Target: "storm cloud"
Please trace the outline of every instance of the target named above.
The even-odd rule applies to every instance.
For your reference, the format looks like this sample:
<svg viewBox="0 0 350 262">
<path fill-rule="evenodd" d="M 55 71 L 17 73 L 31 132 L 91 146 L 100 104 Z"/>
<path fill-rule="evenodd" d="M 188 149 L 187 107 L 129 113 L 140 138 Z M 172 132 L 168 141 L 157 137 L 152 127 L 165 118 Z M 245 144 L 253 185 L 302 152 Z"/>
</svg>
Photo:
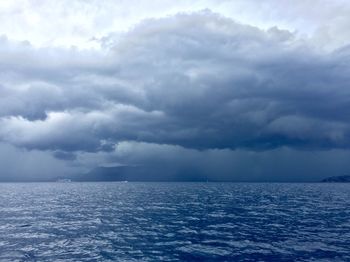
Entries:
<svg viewBox="0 0 350 262">
<path fill-rule="evenodd" d="M 24 43 L 13 44 L 5 39 L 1 41 L 2 48 L 6 50 L 2 56 L 2 99 L 0 136 L 2 141 L 32 149 L 58 149 L 68 151 L 88 150 L 95 151 L 102 149 L 104 144 L 132 141 L 179 145 L 188 148 L 204 149 L 229 148 L 267 149 L 283 146 L 311 149 L 349 148 L 349 131 L 350 101 L 349 90 L 350 78 L 349 53 L 346 48 L 325 54 L 316 53 L 308 46 L 297 39 L 292 33 L 274 28 L 264 31 L 254 27 L 240 24 L 207 11 L 201 13 L 176 15 L 172 17 L 145 21 L 121 36 L 116 37 L 112 35 L 102 40 L 107 45 L 104 53 L 86 53 L 73 50 L 45 49 L 36 49 Z"/>
<path fill-rule="evenodd" d="M 86 49 L 59 47 L 37 47 L 26 41 L 19 42 L 10 39 L 5 35 L 0 38 L 0 141 L 12 147 L 29 151 L 49 152 L 60 161 L 77 161 L 87 167 L 95 165 L 79 160 L 88 154 L 110 156 L 110 161 L 132 164 L 130 160 L 116 154 L 119 145 L 129 143 L 139 145 L 156 145 L 203 154 L 195 164 L 202 162 L 208 152 L 232 152 L 225 154 L 261 154 L 289 150 L 297 152 L 347 151 L 350 145 L 350 47 L 346 45 L 332 50 L 325 50 L 315 47 L 313 39 L 302 38 L 296 33 L 276 26 L 265 29 L 242 23 L 209 10 L 181 13 L 161 18 L 145 19 L 126 32 L 112 32 L 94 40 L 100 44 L 101 49 Z M 140 156 L 138 163 L 154 163 Z M 190 166 L 182 161 L 174 166 Z M 223 166 L 228 166 L 217 160 L 211 160 Z M 229 163 L 230 157 L 222 157 Z M 201 166 L 201 170 L 210 170 Z"/>
</svg>

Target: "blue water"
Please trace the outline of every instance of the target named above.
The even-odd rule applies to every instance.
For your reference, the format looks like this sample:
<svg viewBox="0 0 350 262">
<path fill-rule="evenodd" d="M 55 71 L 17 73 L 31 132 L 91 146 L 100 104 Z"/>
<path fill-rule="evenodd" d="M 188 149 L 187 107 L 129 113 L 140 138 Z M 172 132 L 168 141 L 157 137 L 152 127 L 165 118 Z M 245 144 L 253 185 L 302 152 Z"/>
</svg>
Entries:
<svg viewBox="0 0 350 262">
<path fill-rule="evenodd" d="M 350 184 L 271 184 L 209 183 L 18 183 L 14 184 L 0 184 L 0 261 L 331 261 L 350 261 Z"/>
</svg>

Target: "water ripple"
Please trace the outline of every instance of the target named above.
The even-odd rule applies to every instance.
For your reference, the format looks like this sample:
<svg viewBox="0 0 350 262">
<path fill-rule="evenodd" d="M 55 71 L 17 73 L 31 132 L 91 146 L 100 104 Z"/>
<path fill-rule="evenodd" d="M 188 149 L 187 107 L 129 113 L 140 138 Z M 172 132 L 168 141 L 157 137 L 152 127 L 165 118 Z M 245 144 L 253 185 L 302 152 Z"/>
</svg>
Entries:
<svg viewBox="0 0 350 262">
<path fill-rule="evenodd" d="M 350 184 L 248 184 L 218 183 L 50 183 L 35 183 L 19 184 L 0 184 L 0 261 L 214 261 L 350 261 Z"/>
</svg>

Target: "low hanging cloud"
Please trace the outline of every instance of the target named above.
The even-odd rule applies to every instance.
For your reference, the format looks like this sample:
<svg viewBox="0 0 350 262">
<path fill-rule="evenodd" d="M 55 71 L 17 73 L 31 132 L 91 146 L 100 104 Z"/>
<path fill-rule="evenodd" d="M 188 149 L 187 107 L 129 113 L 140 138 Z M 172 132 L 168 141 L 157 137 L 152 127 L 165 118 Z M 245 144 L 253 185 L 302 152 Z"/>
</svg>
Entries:
<svg viewBox="0 0 350 262">
<path fill-rule="evenodd" d="M 18 147 L 63 152 L 93 152 L 113 150 L 115 144 L 127 141 L 174 145 L 192 149 L 244 149 L 256 151 L 285 147 L 300 149 L 349 149 L 350 142 L 350 48 L 344 47 L 333 52 L 316 51 L 306 40 L 300 39 L 290 32 L 275 27 L 265 31 L 248 25 L 241 24 L 208 11 L 198 13 L 180 14 L 166 18 L 145 20 L 126 33 L 111 34 L 100 39 L 103 48 L 99 50 L 82 51 L 77 49 L 35 48 L 28 43 L 14 43 L 3 36 L 0 41 L 0 48 L 5 51 L 0 54 L 0 88 L 2 95 L 0 99 L 0 140 Z"/>
<path fill-rule="evenodd" d="M 187 149 L 179 146 L 154 144 L 141 142 L 120 142 L 113 152 L 85 152 L 77 155 L 76 164 L 93 170 L 97 166 L 107 167 L 106 171 L 111 168 L 118 172 L 118 168 L 122 168 L 129 169 L 132 173 L 136 170 L 142 173 L 143 179 L 158 177 L 165 178 L 174 175 L 179 175 L 184 178 L 186 177 L 195 178 L 205 178 L 211 181 L 238 181 L 245 182 L 249 181 L 262 182 L 270 181 L 281 182 L 303 182 L 318 181 L 332 174 L 341 174 L 350 169 L 350 164 L 348 160 L 350 156 L 349 150 L 338 149 L 314 151 L 308 150 L 300 150 L 283 147 L 261 151 L 255 151 L 240 149 L 233 150 L 225 149 L 211 149 L 202 151 L 191 149 Z M 103 171 L 99 174 L 103 175 Z"/>
<path fill-rule="evenodd" d="M 49 181 L 63 175 L 72 175 L 78 173 L 84 172 L 84 168 L 80 166 L 68 164 L 67 163 L 52 156 L 51 152 L 46 151 L 32 150 L 29 151 L 24 149 L 18 148 L 12 145 L 4 143 L 0 143 L 0 182 L 7 181 Z"/>
</svg>

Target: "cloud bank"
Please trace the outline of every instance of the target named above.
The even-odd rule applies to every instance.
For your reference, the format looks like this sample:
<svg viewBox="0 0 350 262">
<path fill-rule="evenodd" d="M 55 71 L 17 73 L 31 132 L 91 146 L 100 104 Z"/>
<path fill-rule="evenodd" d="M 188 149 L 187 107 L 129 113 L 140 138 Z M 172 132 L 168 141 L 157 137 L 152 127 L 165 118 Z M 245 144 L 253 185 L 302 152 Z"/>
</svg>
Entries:
<svg viewBox="0 0 350 262">
<path fill-rule="evenodd" d="M 129 160 L 122 157 L 114 158 L 119 144 L 126 143 L 147 144 L 193 151 L 203 154 L 198 163 L 205 159 L 205 153 L 217 151 L 245 154 L 264 154 L 278 150 L 307 151 L 349 150 L 350 143 L 350 48 L 345 45 L 330 52 L 315 48 L 311 40 L 300 38 L 297 33 L 275 27 L 263 30 L 206 10 L 199 12 L 178 14 L 164 18 L 146 19 L 125 33 L 111 33 L 99 39 L 102 49 L 83 50 L 75 48 L 51 47 L 34 47 L 28 42 L 11 41 L 5 36 L 0 37 L 0 105 L 0 142 L 17 148 L 32 151 L 50 152 L 60 161 L 72 164 L 86 154 L 102 155 L 110 154 L 114 161 L 129 164 Z M 153 162 L 143 158 L 139 158 L 142 165 Z M 180 161 L 176 166 L 189 166 Z M 262 173 L 270 172 L 267 166 Z"/>
</svg>

